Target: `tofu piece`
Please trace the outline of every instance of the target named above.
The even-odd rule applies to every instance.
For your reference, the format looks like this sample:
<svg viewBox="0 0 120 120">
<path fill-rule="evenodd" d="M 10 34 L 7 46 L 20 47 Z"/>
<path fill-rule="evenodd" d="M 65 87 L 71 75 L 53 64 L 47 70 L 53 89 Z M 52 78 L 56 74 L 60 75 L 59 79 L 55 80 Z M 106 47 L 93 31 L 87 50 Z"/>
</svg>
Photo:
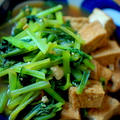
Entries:
<svg viewBox="0 0 120 120">
<path fill-rule="evenodd" d="M 119 106 L 120 105 L 119 101 L 111 97 L 107 96 L 105 96 L 101 106 L 100 108 L 93 108 L 88 110 L 88 118 L 94 120 L 110 120 L 110 118 L 114 115 L 118 114 Z"/>
<path fill-rule="evenodd" d="M 73 29 L 77 31 L 81 29 L 83 27 L 89 23 L 89 19 L 86 17 L 74 17 L 68 16 L 64 16 L 64 20 L 66 21 L 69 20 Z"/>
<path fill-rule="evenodd" d="M 120 90 L 120 70 L 115 70 L 117 71 L 114 71 L 110 80 L 107 85 L 107 87 L 108 91 L 112 92 L 116 92 Z"/>
<path fill-rule="evenodd" d="M 100 78 L 101 69 L 101 65 L 95 60 L 92 60 L 92 64 L 93 63 L 95 67 L 94 71 L 91 71 L 90 75 L 90 79 L 97 80 L 101 79 Z"/>
<path fill-rule="evenodd" d="M 114 68 L 115 70 L 119 70 L 120 72 L 120 56 L 118 56 L 114 64 Z"/>
<path fill-rule="evenodd" d="M 93 14 L 90 14 L 89 18 L 89 22 L 92 22 L 90 23 L 97 21 L 99 21 L 106 30 L 107 31 L 107 35 L 110 36 L 112 35 L 116 28 L 116 27 L 112 19 L 112 18 L 107 15 L 101 10 L 97 8 L 95 8 L 92 13 Z"/>
<path fill-rule="evenodd" d="M 109 69 L 103 66 L 101 66 L 101 71 L 99 75 L 100 77 L 98 78 L 102 77 L 105 78 L 105 85 L 107 85 L 109 80 L 110 80 L 112 75 L 112 71 Z"/>
<path fill-rule="evenodd" d="M 95 60 L 96 60 L 101 64 L 105 66 L 107 66 L 111 64 L 114 64 L 116 60 L 120 54 L 120 48 L 115 41 L 109 41 L 107 46 L 98 50 L 95 51 L 91 53 L 91 54 Z"/>
<path fill-rule="evenodd" d="M 83 46 L 83 50 L 88 53 L 89 53 L 99 48 L 106 46 L 108 39 L 106 39 L 106 31 L 101 24 L 97 21 L 96 22 L 90 23 L 82 28 L 82 30 L 81 28 L 78 32 L 83 40 L 85 40 L 85 44 Z"/>
<path fill-rule="evenodd" d="M 115 41 L 117 40 L 110 41 L 109 39 L 108 44 L 109 45 L 110 43 L 110 45 L 113 49 L 117 49 L 120 48 L 117 42 Z"/>
<path fill-rule="evenodd" d="M 90 80 L 90 84 L 87 85 L 82 94 L 77 94 L 76 91 L 76 87 L 71 87 L 69 90 L 69 100 L 71 104 L 74 109 L 81 108 L 97 108 L 101 106 L 104 96 L 105 93 L 101 84 L 99 81 L 96 81 Z"/>
<path fill-rule="evenodd" d="M 59 120 L 81 120 L 80 111 L 79 109 L 73 109 L 70 103 L 66 103 L 63 107 L 63 109 L 61 113 L 61 119 Z"/>
<path fill-rule="evenodd" d="M 54 66 L 50 68 L 53 73 L 53 75 L 56 79 L 57 80 L 63 79 L 61 78 L 64 76 L 64 72 L 62 68 L 57 65 L 55 66 Z"/>
<path fill-rule="evenodd" d="M 103 66 L 96 61 L 94 60 L 92 61 L 95 66 L 95 70 L 93 71 L 91 71 L 91 73 L 90 78 L 94 80 L 100 80 L 100 76 L 101 77 L 105 78 L 106 81 L 105 82 L 106 86 L 109 80 L 110 80 L 112 75 L 112 71 L 106 67 Z"/>
</svg>

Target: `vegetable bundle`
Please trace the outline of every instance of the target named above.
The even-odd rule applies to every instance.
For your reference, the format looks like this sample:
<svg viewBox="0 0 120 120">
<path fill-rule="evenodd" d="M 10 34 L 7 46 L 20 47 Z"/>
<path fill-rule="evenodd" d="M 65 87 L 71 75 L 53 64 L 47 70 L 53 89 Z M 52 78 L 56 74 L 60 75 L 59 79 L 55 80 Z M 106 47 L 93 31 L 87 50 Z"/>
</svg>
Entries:
<svg viewBox="0 0 120 120">
<path fill-rule="evenodd" d="M 38 8 L 25 7 L 25 8 L 21 10 L 19 14 L 8 23 L 11 24 L 15 23 L 10 36 L 1 38 L 3 39 L 0 45 L 0 77 L 8 75 L 8 81 L 7 79 L 8 87 L 0 92 L 0 114 L 4 111 L 9 115 L 9 120 L 15 120 L 24 110 L 28 109 L 26 114 L 20 119 L 29 120 L 33 119 L 38 120 L 47 120 L 56 116 L 57 112 L 61 110 L 64 104 L 67 100 L 66 96 L 67 94 L 67 90 L 72 86 L 77 86 L 77 94 L 81 94 L 85 87 L 89 78 L 91 70 L 94 70 L 94 66 L 91 62 L 92 58 L 91 56 L 82 51 L 81 47 L 84 42 L 78 33 L 72 29 L 69 21 L 64 23 L 63 16 L 61 11 L 63 6 L 59 5 L 57 6 L 46 10 L 42 10 Z"/>
</svg>

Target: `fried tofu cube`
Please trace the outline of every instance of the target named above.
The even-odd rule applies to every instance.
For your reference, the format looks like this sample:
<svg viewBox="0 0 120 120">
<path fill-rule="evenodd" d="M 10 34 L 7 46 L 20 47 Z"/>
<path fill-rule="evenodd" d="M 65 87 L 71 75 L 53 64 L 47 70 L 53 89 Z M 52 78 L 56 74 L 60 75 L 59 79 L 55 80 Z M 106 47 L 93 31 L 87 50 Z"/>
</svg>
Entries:
<svg viewBox="0 0 120 120">
<path fill-rule="evenodd" d="M 108 41 L 108 46 L 110 43 L 111 48 L 116 49 L 120 48 L 117 42 L 115 41 L 117 40 L 112 40 L 114 41 Z"/>
<path fill-rule="evenodd" d="M 99 48 L 106 46 L 108 39 L 106 39 L 106 31 L 100 23 L 101 22 L 95 21 L 97 22 L 90 23 L 82 28 L 82 30 L 81 28 L 78 32 L 83 40 L 85 40 L 85 44 L 83 46 L 83 50 L 88 53 L 89 53 Z"/>
<path fill-rule="evenodd" d="M 95 67 L 94 71 L 91 71 L 91 73 L 90 78 L 94 80 L 100 80 L 101 77 L 105 78 L 105 82 L 106 86 L 109 80 L 110 80 L 112 75 L 112 71 L 106 67 L 103 66 L 96 61 L 94 60 L 92 61 L 95 66 Z"/>
<path fill-rule="evenodd" d="M 79 109 L 73 109 L 70 103 L 66 103 L 63 107 L 63 109 L 61 113 L 61 119 L 59 120 L 81 120 L 80 111 Z"/>
<path fill-rule="evenodd" d="M 105 78 L 105 84 L 106 86 L 109 80 L 110 80 L 112 75 L 112 71 L 109 69 L 103 66 L 101 66 L 101 71 L 99 75 L 100 76 L 99 79 L 100 77 Z"/>
<path fill-rule="evenodd" d="M 97 80 L 101 79 L 100 78 L 100 75 L 99 75 L 101 72 L 101 66 L 96 60 L 92 60 L 93 65 L 94 63 L 95 68 L 92 72 L 91 70 L 90 77 L 90 79 Z"/>
<path fill-rule="evenodd" d="M 114 70 L 119 70 L 120 72 L 120 56 L 118 56 L 114 64 Z"/>
<path fill-rule="evenodd" d="M 71 25 L 72 28 L 77 31 L 81 29 L 83 27 L 89 23 L 89 19 L 86 17 L 74 17 L 68 16 L 64 16 L 64 20 L 66 21 L 70 21 Z"/>
<path fill-rule="evenodd" d="M 95 120 L 109 120 L 112 116 L 117 114 L 118 113 L 119 105 L 120 105 L 119 101 L 111 97 L 107 96 L 105 96 L 101 106 L 100 108 L 92 108 L 88 110 L 88 118 Z"/>
<path fill-rule="evenodd" d="M 78 31 L 78 32 L 81 36 L 83 40 L 85 40 L 86 43 L 85 44 L 83 47 L 84 51 L 90 53 L 92 51 L 93 51 L 98 48 L 102 47 L 106 45 L 108 40 L 106 38 L 107 33 L 105 29 L 103 27 L 98 21 L 96 22 L 90 23 L 88 22 L 88 18 L 84 17 L 75 17 L 65 16 L 64 19 L 66 22 L 68 19 L 71 23 L 72 28 Z"/>
<path fill-rule="evenodd" d="M 114 64 L 116 60 L 120 54 L 120 49 L 116 42 L 114 41 L 109 41 L 107 46 L 98 50 L 96 50 L 96 51 L 91 53 L 91 54 L 95 60 L 96 60 L 101 64 L 105 66 L 107 66 L 111 64 Z"/>
<path fill-rule="evenodd" d="M 83 92 L 82 94 L 77 94 L 76 91 L 76 87 L 71 87 L 69 90 L 69 100 L 71 104 L 74 109 L 81 108 L 96 108 L 100 107 L 103 100 L 104 96 L 105 93 L 101 84 L 99 81 L 95 81 L 91 80 L 88 82 L 90 82 L 86 87 Z"/>
<path fill-rule="evenodd" d="M 116 27 L 112 19 L 112 18 L 107 15 L 101 10 L 97 8 L 95 8 L 92 13 L 93 14 L 90 14 L 89 18 L 89 22 L 92 22 L 90 23 L 97 21 L 99 21 L 106 30 L 107 31 L 107 35 L 110 36 L 112 35 L 116 28 Z"/>
</svg>

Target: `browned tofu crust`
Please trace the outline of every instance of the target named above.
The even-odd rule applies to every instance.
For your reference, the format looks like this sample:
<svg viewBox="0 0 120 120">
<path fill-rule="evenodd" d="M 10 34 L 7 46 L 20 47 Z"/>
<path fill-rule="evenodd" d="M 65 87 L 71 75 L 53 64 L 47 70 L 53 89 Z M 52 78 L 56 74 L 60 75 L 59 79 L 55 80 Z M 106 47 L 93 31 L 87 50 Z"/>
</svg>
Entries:
<svg viewBox="0 0 120 120">
<path fill-rule="evenodd" d="M 103 100 L 104 96 L 105 93 L 101 84 L 99 81 L 95 81 L 91 80 L 90 82 L 86 87 L 82 94 L 77 94 L 76 91 L 76 87 L 71 87 L 69 90 L 69 100 L 71 104 L 74 109 L 81 108 L 96 108 L 100 107 Z"/>
<path fill-rule="evenodd" d="M 87 22 L 89 21 L 87 17 L 75 17 L 65 16 L 64 19 L 65 21 L 69 20 L 71 23 L 72 28 L 78 31 L 78 32 L 81 36 L 84 41 L 85 39 L 85 45 L 83 45 L 83 50 L 88 53 L 89 53 L 97 49 L 98 48 L 100 48 L 106 45 L 108 40 L 106 37 L 107 37 L 107 33 L 103 26 L 101 25 L 99 21 L 96 21 L 92 23 Z"/>
<path fill-rule="evenodd" d="M 79 109 L 73 109 L 70 103 L 66 103 L 63 107 L 63 109 L 61 113 L 61 119 L 59 120 L 81 120 L 80 111 Z"/>
<path fill-rule="evenodd" d="M 101 10 L 97 8 L 95 8 L 92 13 L 93 14 L 90 14 L 89 18 L 89 22 L 99 21 L 106 30 L 107 32 L 107 36 L 110 37 L 113 33 L 115 31 L 116 27 L 112 19 L 112 18 L 107 15 Z"/>
<path fill-rule="evenodd" d="M 89 53 L 95 50 L 104 46 L 106 46 L 108 39 L 106 39 L 106 31 L 101 24 L 97 21 L 96 22 L 90 23 L 78 31 L 78 32 L 81 36 L 82 39 L 85 40 L 85 44 L 83 46 L 83 50 L 88 53 Z"/>
<path fill-rule="evenodd" d="M 109 41 L 107 46 L 96 51 L 91 53 L 94 59 L 96 60 L 101 64 L 105 66 L 108 66 L 110 64 L 114 64 L 116 60 L 120 54 L 120 49 L 116 42 L 114 41 Z"/>
<path fill-rule="evenodd" d="M 96 61 L 94 60 L 92 61 L 95 66 L 95 67 L 94 71 L 91 71 L 91 73 L 90 78 L 94 80 L 100 80 L 101 77 L 105 78 L 105 82 L 106 86 L 109 80 L 110 80 L 112 75 L 112 71 L 106 67 L 104 66 L 103 66 Z"/>
<path fill-rule="evenodd" d="M 74 17 L 68 16 L 64 16 L 64 20 L 66 21 L 70 21 L 71 25 L 71 26 L 74 30 L 78 31 L 82 28 L 89 23 L 89 21 L 87 17 Z"/>
<path fill-rule="evenodd" d="M 112 19 L 108 19 L 110 20 L 106 23 L 105 28 L 107 31 L 107 36 L 111 36 L 114 32 L 116 28 L 116 27 Z"/>
<path fill-rule="evenodd" d="M 119 101 L 111 97 L 107 96 L 105 96 L 101 106 L 100 108 L 92 108 L 88 110 L 88 118 L 94 119 L 97 120 L 108 120 L 114 115 L 118 114 L 119 109 L 119 105 L 120 105 Z"/>
</svg>

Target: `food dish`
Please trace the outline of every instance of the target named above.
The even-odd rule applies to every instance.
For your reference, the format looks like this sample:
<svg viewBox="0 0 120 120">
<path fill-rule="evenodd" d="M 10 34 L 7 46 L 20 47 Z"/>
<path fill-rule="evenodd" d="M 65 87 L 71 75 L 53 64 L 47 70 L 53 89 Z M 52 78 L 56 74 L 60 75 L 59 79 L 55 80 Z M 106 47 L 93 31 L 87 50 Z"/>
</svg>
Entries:
<svg viewBox="0 0 120 120">
<path fill-rule="evenodd" d="M 113 115 L 120 114 L 120 104 L 118 100 L 110 96 L 107 92 L 117 92 L 120 88 L 119 72 L 120 72 L 119 64 L 119 60 L 120 50 L 119 46 L 115 40 L 110 40 L 111 35 L 112 36 L 115 29 L 116 28 L 111 18 L 104 13 L 99 9 L 95 9 L 92 14 L 88 17 L 79 17 L 63 16 L 61 11 L 63 7 L 59 5 L 45 10 L 38 8 L 34 8 L 27 6 L 22 9 L 17 16 L 9 21 L 5 26 L 11 24 L 16 23 L 12 29 L 11 36 L 3 36 L 0 46 L 0 58 L 1 62 L 0 69 L 0 76 L 2 79 L 4 85 L 6 81 L 6 83 L 10 85 L 7 87 L 2 86 L 0 96 L 0 113 L 4 113 L 9 116 L 9 120 L 21 119 L 26 120 L 32 120 L 30 119 L 39 120 L 57 119 L 64 120 L 79 120 L 84 119 L 109 120 Z M 4 76 L 8 75 L 8 77 Z"/>
</svg>

